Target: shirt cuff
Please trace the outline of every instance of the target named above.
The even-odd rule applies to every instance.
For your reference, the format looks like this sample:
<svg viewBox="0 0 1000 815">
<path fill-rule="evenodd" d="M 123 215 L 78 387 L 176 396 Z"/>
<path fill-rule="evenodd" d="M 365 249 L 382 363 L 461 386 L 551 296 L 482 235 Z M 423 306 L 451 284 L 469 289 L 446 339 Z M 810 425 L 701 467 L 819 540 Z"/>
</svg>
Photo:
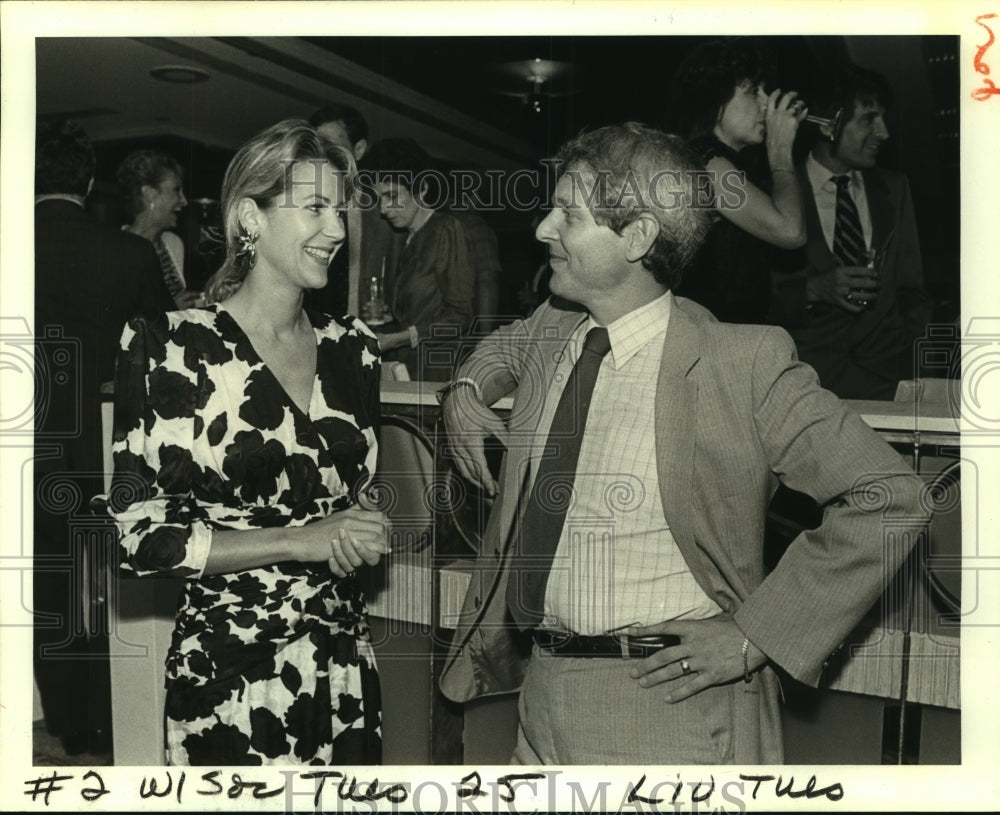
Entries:
<svg viewBox="0 0 1000 815">
<path fill-rule="evenodd" d="M 213 540 L 213 531 L 204 522 L 192 522 L 191 527 L 191 534 L 187 544 L 187 554 L 183 565 L 197 569 L 197 578 L 203 577 L 209 556 Z"/>
<path fill-rule="evenodd" d="M 454 380 L 450 383 L 436 392 L 436 397 L 439 404 L 443 404 L 444 400 L 451 392 L 457 388 L 467 386 L 472 388 L 479 401 L 483 401 L 482 393 L 480 387 L 476 381 L 467 377 L 463 377 Z"/>
<path fill-rule="evenodd" d="M 414 349 L 418 346 L 419 337 L 416 326 L 410 325 L 408 328 L 410 347 Z"/>
</svg>

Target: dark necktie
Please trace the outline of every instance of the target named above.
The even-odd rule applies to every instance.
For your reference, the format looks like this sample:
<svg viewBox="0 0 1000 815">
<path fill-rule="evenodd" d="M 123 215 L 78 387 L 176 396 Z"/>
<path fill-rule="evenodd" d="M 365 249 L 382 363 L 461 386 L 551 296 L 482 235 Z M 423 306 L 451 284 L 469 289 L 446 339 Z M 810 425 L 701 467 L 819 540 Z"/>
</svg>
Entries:
<svg viewBox="0 0 1000 815">
<path fill-rule="evenodd" d="M 848 188 L 850 178 L 846 175 L 830 177 L 837 187 L 833 244 L 833 255 L 842 266 L 852 266 L 861 265 L 865 255 L 866 248 L 857 208 Z"/>
<path fill-rule="evenodd" d="M 520 629 L 534 628 L 542 618 L 544 597 L 550 568 L 560 538 L 571 496 L 581 444 L 594 387 L 600 366 L 610 347 L 607 329 L 594 327 L 587 334 L 581 354 L 567 380 L 552 420 L 545 449 L 554 449 L 556 454 L 541 459 L 521 524 L 520 535 L 516 535 L 512 553 L 511 576 L 507 587 L 506 602 Z"/>
</svg>

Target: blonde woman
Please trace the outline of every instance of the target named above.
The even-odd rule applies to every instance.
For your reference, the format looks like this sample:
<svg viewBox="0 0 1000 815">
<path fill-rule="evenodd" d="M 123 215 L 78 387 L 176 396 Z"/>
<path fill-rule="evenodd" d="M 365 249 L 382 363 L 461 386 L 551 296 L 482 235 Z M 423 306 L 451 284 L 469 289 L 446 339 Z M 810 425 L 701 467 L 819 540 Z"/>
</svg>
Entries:
<svg viewBox="0 0 1000 815">
<path fill-rule="evenodd" d="M 356 570 L 376 565 L 387 551 L 385 517 L 359 507 L 357 497 L 375 467 L 379 372 L 378 343 L 362 322 L 304 311 L 303 291 L 325 286 L 329 262 L 344 239 L 343 211 L 353 183 L 354 159 L 300 120 L 287 120 L 265 130 L 241 148 L 227 170 L 221 195 L 228 257 L 208 287 L 209 307 L 169 313 L 157 321 L 133 320 L 124 332 L 117 373 L 114 450 L 115 478 L 109 501 L 121 533 L 122 568 L 139 576 L 172 575 L 186 578 L 167 664 L 166 749 L 168 764 L 199 765 L 378 763 L 381 757 L 380 690 Z"/>
</svg>

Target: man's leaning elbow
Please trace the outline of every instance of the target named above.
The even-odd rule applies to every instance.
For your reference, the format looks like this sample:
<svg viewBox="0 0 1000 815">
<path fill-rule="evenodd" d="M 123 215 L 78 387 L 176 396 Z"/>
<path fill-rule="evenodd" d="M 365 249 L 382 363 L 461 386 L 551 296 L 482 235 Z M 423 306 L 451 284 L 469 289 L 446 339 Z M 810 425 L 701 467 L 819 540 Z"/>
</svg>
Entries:
<svg viewBox="0 0 1000 815">
<path fill-rule="evenodd" d="M 916 532 L 922 531 L 930 521 L 933 515 L 933 500 L 928 491 L 931 485 L 917 474 L 904 474 L 887 481 L 887 505 L 884 512 L 886 519 L 896 522 L 904 522 Z"/>
</svg>

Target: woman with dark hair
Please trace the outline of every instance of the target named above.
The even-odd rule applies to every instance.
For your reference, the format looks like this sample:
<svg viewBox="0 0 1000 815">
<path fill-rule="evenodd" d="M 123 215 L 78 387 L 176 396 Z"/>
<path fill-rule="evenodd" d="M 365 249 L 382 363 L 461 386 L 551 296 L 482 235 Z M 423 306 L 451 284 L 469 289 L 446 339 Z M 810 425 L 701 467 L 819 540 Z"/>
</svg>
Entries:
<svg viewBox="0 0 1000 815">
<path fill-rule="evenodd" d="M 807 113 L 794 92 L 764 91 L 771 84 L 773 71 L 766 54 L 745 39 L 709 42 L 692 53 L 682 64 L 672 80 L 670 106 L 675 132 L 685 137 L 709 173 L 712 202 L 719 216 L 693 266 L 686 273 L 677 293 L 700 302 L 725 322 L 766 323 L 770 290 L 770 271 L 773 248 L 790 249 L 802 246 L 806 240 L 799 190 L 791 154 L 796 132 Z M 760 158 L 757 147 L 762 145 L 767 156 Z"/>
<path fill-rule="evenodd" d="M 123 229 L 144 238 L 152 243 L 157 253 L 164 280 L 178 309 L 193 307 L 200 298 L 199 292 L 190 290 L 187 285 L 184 264 L 185 253 L 182 239 L 173 230 L 177 225 L 177 215 L 188 203 L 183 193 L 182 168 L 173 158 L 154 150 L 143 149 L 132 152 L 123 161 L 117 171 L 118 182 L 125 196 L 129 222 Z"/>
<path fill-rule="evenodd" d="M 131 322 L 124 332 L 117 373 L 114 440 L 115 477 L 108 501 L 121 533 L 122 569 L 137 575 L 172 575 L 186 578 L 167 664 L 166 749 L 168 764 L 377 764 L 381 757 L 379 683 L 356 569 L 376 565 L 387 550 L 385 516 L 359 506 L 359 497 L 375 468 L 379 394 L 378 345 L 361 321 L 307 312 L 302 307 L 304 290 L 324 286 L 330 260 L 344 239 L 343 213 L 355 172 L 352 155 L 322 138 L 306 121 L 286 120 L 262 132 L 239 150 L 226 172 L 221 193 L 227 258 L 208 288 L 209 306 Z"/>
</svg>

